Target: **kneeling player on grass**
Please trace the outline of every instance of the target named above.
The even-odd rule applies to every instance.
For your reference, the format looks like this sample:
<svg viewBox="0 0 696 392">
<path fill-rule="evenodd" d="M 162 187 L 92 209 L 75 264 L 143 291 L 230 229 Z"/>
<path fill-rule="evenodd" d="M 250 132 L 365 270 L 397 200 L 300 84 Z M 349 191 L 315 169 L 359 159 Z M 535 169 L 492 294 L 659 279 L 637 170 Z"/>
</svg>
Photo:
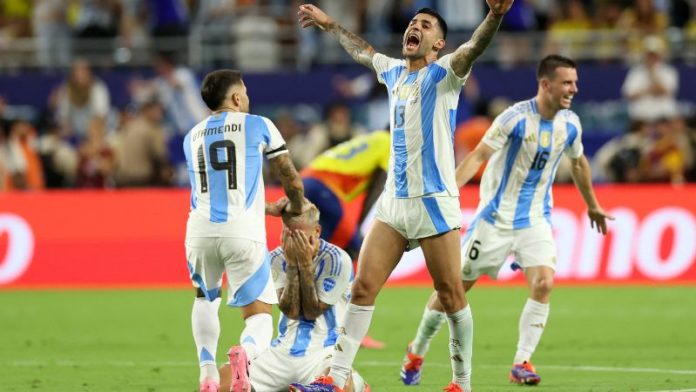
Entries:
<svg viewBox="0 0 696 392">
<path fill-rule="evenodd" d="M 583 153 L 579 117 L 569 109 L 574 95 L 578 92 L 576 64 L 563 56 L 551 55 L 541 61 L 538 68 L 538 91 L 536 97 L 513 105 L 497 117 L 475 150 L 464 158 L 455 171 L 457 184 L 460 188 L 471 179 L 485 161 L 489 161 L 484 172 L 480 188 L 480 201 L 477 213 L 466 233 L 462 250 L 462 274 L 465 290 L 469 290 L 481 275 L 486 274 L 495 279 L 501 266 L 509 255 L 513 253 L 517 261 L 515 266 L 523 269 L 529 288 L 529 297 L 519 320 L 519 339 L 513 365 L 509 375 L 510 381 L 518 384 L 537 385 L 541 379 L 529 360 L 539 342 L 548 318 L 550 297 L 554 276 L 556 253 L 551 224 L 551 211 L 553 203 L 551 188 L 560 159 L 564 153 L 572 162 L 572 177 L 587 206 L 589 219 L 601 234 L 607 234 L 606 219 L 612 219 L 600 206 L 593 192 L 590 167 Z M 443 308 L 434 293 L 427 305 L 415 339 L 409 347 L 401 371 L 401 378 L 405 385 L 419 384 L 422 363 L 430 342 L 446 319 Z"/>
<path fill-rule="evenodd" d="M 270 253 L 272 275 L 278 294 L 281 315 L 278 327 L 278 336 L 272 343 L 272 347 L 262 353 L 250 362 L 242 346 L 234 346 L 228 352 L 230 363 L 220 369 L 221 391 L 244 392 L 268 392 L 287 391 L 291 382 L 310 382 L 316 377 L 325 373 L 330 365 L 338 333 L 339 321 L 336 314 L 342 314 L 349 299 L 352 279 L 352 261 L 348 254 L 340 248 L 320 239 L 319 210 L 312 204 L 306 212 L 298 216 L 283 215 L 282 245 Z M 371 389 L 355 370 L 352 374 L 352 387 L 346 391 L 367 392 Z"/>
</svg>

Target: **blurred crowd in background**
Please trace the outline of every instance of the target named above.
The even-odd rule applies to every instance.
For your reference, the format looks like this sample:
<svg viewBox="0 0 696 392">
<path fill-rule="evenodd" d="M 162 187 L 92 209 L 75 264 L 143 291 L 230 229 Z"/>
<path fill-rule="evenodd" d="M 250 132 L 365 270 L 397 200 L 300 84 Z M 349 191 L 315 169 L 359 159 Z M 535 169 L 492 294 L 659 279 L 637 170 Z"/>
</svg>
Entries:
<svg viewBox="0 0 696 392">
<path fill-rule="evenodd" d="M 199 95 L 200 76 L 216 67 L 236 67 L 248 72 L 308 72 L 319 67 L 349 63 L 349 59 L 328 35 L 295 26 L 296 0 L 2 0 L 0 10 L 0 75 L 23 75 L 28 71 L 61 75 L 61 81 L 51 88 L 52 93 L 28 111 L 9 99 L 0 84 L 0 191 L 56 188 L 92 188 L 184 186 L 188 183 L 181 142 L 186 132 L 209 114 Z M 670 182 L 676 185 L 696 180 L 696 125 L 693 102 L 678 102 L 679 79 L 696 75 L 681 75 L 675 64 L 691 64 L 696 58 L 696 1 L 692 0 L 584 0 L 517 0 L 483 61 L 504 69 L 536 62 L 542 54 L 556 52 L 578 59 L 581 64 L 623 63 L 628 70 L 621 87 L 622 107 L 621 130 L 591 150 L 595 179 L 600 182 Z M 284 136 L 298 168 L 302 168 L 324 150 L 358 134 L 388 127 L 389 115 L 386 91 L 369 72 L 351 78 L 337 73 L 330 96 L 341 98 L 313 105 L 278 106 L 258 112 L 271 118 Z M 429 6 L 443 13 L 451 32 L 447 42 L 464 42 L 488 11 L 484 0 L 324 0 L 315 2 L 348 29 L 359 32 L 376 47 L 396 56 L 399 52 L 402 32 L 417 8 Z M 455 153 L 458 161 L 474 148 L 496 115 L 512 103 L 505 97 L 483 97 L 475 73 L 463 89 L 455 134 Z M 150 69 L 150 77 L 131 77 L 128 83 L 129 104 L 114 106 L 112 93 L 97 71 L 115 69 Z M 567 169 L 561 164 L 557 181 L 571 181 Z"/>
</svg>

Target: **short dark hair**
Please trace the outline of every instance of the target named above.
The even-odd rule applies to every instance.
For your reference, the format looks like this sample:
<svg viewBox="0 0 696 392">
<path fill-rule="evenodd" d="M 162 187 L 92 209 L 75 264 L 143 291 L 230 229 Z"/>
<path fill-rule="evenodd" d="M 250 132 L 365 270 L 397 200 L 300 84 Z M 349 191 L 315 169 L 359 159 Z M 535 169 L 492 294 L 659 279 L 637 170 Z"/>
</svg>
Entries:
<svg viewBox="0 0 696 392">
<path fill-rule="evenodd" d="M 436 18 L 443 34 L 443 39 L 446 39 L 448 30 L 447 23 L 438 12 L 431 8 L 425 7 L 416 11 L 414 17 L 419 14 L 425 14 L 430 15 Z"/>
<path fill-rule="evenodd" d="M 556 68 L 572 68 L 574 69 L 578 67 L 575 62 L 569 58 L 559 55 L 553 54 L 545 57 L 541 60 L 538 66 L 537 71 L 537 81 L 544 77 L 551 78 L 554 76 Z"/>
<path fill-rule="evenodd" d="M 242 83 L 242 76 L 240 71 L 227 69 L 213 71 L 207 74 L 204 79 L 201 86 L 201 97 L 210 110 L 218 110 L 224 101 L 228 91 L 231 86 Z"/>
</svg>

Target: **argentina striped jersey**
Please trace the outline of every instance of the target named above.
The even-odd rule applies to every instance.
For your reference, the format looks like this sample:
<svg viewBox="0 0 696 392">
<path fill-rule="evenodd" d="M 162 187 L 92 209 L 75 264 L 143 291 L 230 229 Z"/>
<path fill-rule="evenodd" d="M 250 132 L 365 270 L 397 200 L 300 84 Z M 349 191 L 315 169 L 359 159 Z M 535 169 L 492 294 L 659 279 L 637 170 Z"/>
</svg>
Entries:
<svg viewBox="0 0 696 392">
<path fill-rule="evenodd" d="M 238 112 L 222 112 L 210 116 L 195 126 L 185 137 L 183 145 L 191 186 L 190 212 L 187 227 L 187 237 L 227 237 L 244 238 L 265 243 L 265 199 L 262 172 L 263 157 L 272 158 L 287 152 L 283 138 L 273 123 L 264 117 Z"/>
<path fill-rule="evenodd" d="M 427 195 L 434 196 L 457 196 L 459 192 L 456 185 L 453 143 L 457 105 L 461 88 L 468 76 L 458 77 L 450 65 L 452 55 L 447 55 L 417 71 L 409 72 L 405 60 L 394 59 L 381 54 L 374 54 L 373 64 L 379 82 L 386 85 L 389 94 L 391 139 L 391 152 L 388 175 L 385 191 L 397 198 L 409 198 Z"/>
<path fill-rule="evenodd" d="M 480 202 L 478 209 L 477 218 L 484 219 L 500 228 L 519 229 L 550 221 L 553 204 L 552 186 L 558 165 L 563 153 L 572 158 L 578 158 L 584 153 L 581 138 L 582 130 L 578 116 L 570 110 L 560 110 L 552 120 L 544 120 L 539 113 L 535 100 L 531 99 L 513 105 L 498 116 L 481 141 L 496 151 L 490 158 L 483 175 L 480 187 Z"/>
<path fill-rule="evenodd" d="M 327 310 L 315 320 L 307 320 L 300 316 L 299 320 L 292 320 L 281 313 L 278 325 L 278 337 L 271 344 L 287 351 L 291 356 L 302 357 L 308 352 L 334 345 L 338 336 L 337 328 L 340 324 L 339 316 L 343 317 L 343 312 L 350 298 L 350 285 L 353 279 L 352 261 L 349 255 L 340 248 L 321 239 L 319 251 L 314 260 L 315 272 L 314 279 L 318 297 L 321 302 L 333 306 Z M 282 248 L 278 247 L 270 253 L 271 269 L 276 290 L 286 287 L 287 282 L 286 275 L 287 264 Z"/>
</svg>

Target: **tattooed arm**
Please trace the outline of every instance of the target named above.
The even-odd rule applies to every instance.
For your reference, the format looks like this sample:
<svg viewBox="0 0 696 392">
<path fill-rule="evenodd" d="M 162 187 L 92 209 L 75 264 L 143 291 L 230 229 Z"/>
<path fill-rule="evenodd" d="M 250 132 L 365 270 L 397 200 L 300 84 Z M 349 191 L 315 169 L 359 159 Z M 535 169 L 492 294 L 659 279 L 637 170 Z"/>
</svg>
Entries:
<svg viewBox="0 0 696 392">
<path fill-rule="evenodd" d="M 280 311 L 290 319 L 297 320 L 301 314 L 300 290 L 299 275 L 297 265 L 292 266 L 288 265 L 286 271 L 286 280 L 287 278 L 286 286 L 282 289 L 278 290 L 279 306 Z"/>
<path fill-rule="evenodd" d="M 289 154 L 281 154 L 270 160 L 271 170 L 276 173 L 280 181 L 289 200 L 290 212 L 297 214 L 302 212 L 304 204 L 304 189 L 302 180 L 294 166 L 290 158 Z"/>
<path fill-rule="evenodd" d="M 371 45 L 355 34 L 347 30 L 317 7 L 310 4 L 300 5 L 298 13 L 299 21 L 303 28 L 311 26 L 316 26 L 332 34 L 338 41 L 350 56 L 357 62 L 373 70 L 372 60 L 376 50 Z"/>
<path fill-rule="evenodd" d="M 451 65 L 457 76 L 462 77 L 466 75 L 470 70 L 475 60 L 481 55 L 491 42 L 501 23 L 504 15 L 510 8 L 514 0 L 487 0 L 490 10 L 488 14 L 484 20 L 474 32 L 470 40 L 460 46 L 454 53 L 451 61 Z"/>
</svg>

